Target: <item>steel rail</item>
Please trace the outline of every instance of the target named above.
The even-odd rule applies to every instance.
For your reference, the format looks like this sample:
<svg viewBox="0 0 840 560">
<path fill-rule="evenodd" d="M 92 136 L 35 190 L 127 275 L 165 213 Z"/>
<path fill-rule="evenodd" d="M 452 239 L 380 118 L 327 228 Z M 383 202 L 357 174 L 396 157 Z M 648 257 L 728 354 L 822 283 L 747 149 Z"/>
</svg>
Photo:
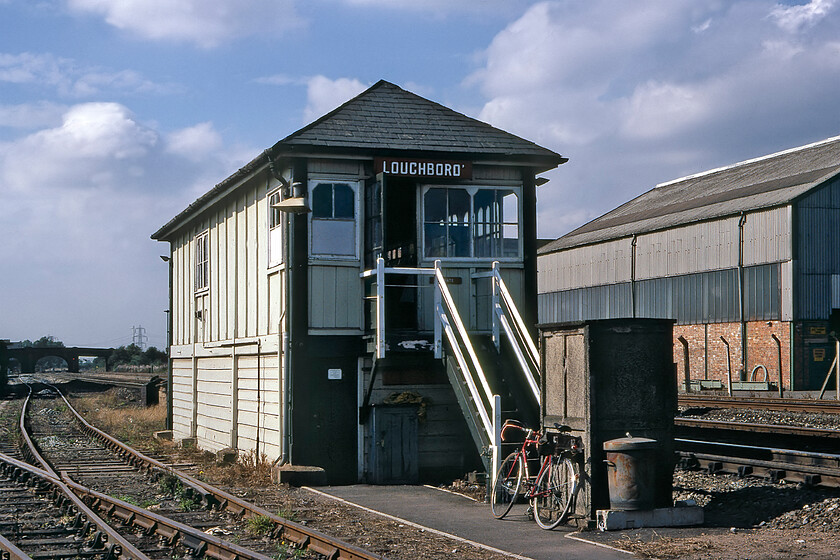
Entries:
<svg viewBox="0 0 840 560">
<path fill-rule="evenodd" d="M 22 406 L 19 423 L 19 432 L 24 444 L 21 450 L 24 457 L 39 464 L 41 469 L 48 473 L 54 478 L 58 478 L 58 475 L 52 466 L 40 453 L 36 444 L 30 435 L 26 420 L 27 416 L 27 412 L 32 396 L 32 386 L 27 384 L 29 392 Z"/>
<path fill-rule="evenodd" d="M 800 399 L 795 399 L 772 397 L 733 397 L 718 395 L 679 394 L 678 399 L 679 406 L 722 408 L 748 408 L 760 410 L 799 412 L 834 413 L 840 414 L 840 401 L 834 400 Z"/>
<path fill-rule="evenodd" d="M 676 427 L 694 428 L 727 431 L 775 434 L 782 434 L 792 436 L 802 436 L 812 438 L 823 438 L 840 439 L 840 430 L 824 428 L 803 427 L 786 425 L 733 422 L 690 418 L 675 418 L 674 423 Z"/>
<path fill-rule="evenodd" d="M 54 485 L 60 487 L 72 499 L 79 509 L 83 510 L 88 518 L 109 535 L 110 542 L 118 542 L 127 553 L 125 557 L 140 560 L 149 560 L 147 556 L 141 552 L 89 508 L 84 501 L 85 497 L 96 508 L 110 516 L 119 519 L 124 525 L 132 525 L 142 529 L 148 534 L 156 533 L 166 539 L 170 546 L 174 546 L 178 542 L 198 557 L 202 555 L 220 560 L 271 560 L 268 556 L 249 550 L 173 520 L 138 507 L 116 498 L 95 491 L 73 481 L 65 471 L 58 475 L 33 445 L 28 451 L 46 468 L 41 469 L 49 478 Z M 28 407 L 26 402 L 21 411 L 21 427 Z M 32 445 L 31 435 L 24 431 L 25 439 Z"/>
<path fill-rule="evenodd" d="M 675 444 L 684 464 L 695 461 L 699 464 L 705 464 L 709 473 L 722 472 L 730 472 L 741 475 L 764 473 L 772 480 L 777 481 L 788 479 L 813 484 L 820 484 L 828 486 L 840 486 L 840 455 L 831 453 L 817 453 L 786 449 L 675 438 Z"/>
<path fill-rule="evenodd" d="M 100 511 L 119 519 L 125 524 L 131 524 L 143 529 L 148 534 L 156 534 L 164 538 L 173 547 L 177 542 L 189 549 L 195 557 L 205 556 L 220 560 L 272 560 L 267 556 L 244 548 L 179 522 L 91 489 L 73 481 L 66 472 L 61 472 L 62 479 L 70 489 Z"/>
<path fill-rule="evenodd" d="M 81 498 L 74 493 L 64 482 L 55 477 L 53 473 L 0 453 L 0 461 L 24 473 L 28 476 L 34 476 L 41 479 L 51 486 L 73 504 L 77 512 L 81 513 L 88 521 L 96 526 L 98 530 L 107 535 L 107 541 L 111 543 L 111 552 L 122 558 L 137 560 L 151 560 L 148 556 L 138 549 L 88 507 Z"/>
<path fill-rule="evenodd" d="M 179 479 L 183 485 L 194 490 L 208 507 L 213 507 L 246 517 L 260 517 L 270 519 L 274 524 L 273 537 L 291 541 L 296 547 L 309 549 L 330 559 L 353 560 L 384 560 L 383 556 L 375 554 L 310 528 L 283 518 L 204 482 L 133 449 L 86 421 L 60 391 L 57 391 L 88 435 L 101 441 L 131 464 L 140 468 L 164 472 Z"/>
<path fill-rule="evenodd" d="M 21 550 L 13 543 L 1 535 L 0 536 L 0 551 L 3 551 L 5 554 L 0 555 L 1 560 L 32 560 L 32 558 Z"/>
</svg>

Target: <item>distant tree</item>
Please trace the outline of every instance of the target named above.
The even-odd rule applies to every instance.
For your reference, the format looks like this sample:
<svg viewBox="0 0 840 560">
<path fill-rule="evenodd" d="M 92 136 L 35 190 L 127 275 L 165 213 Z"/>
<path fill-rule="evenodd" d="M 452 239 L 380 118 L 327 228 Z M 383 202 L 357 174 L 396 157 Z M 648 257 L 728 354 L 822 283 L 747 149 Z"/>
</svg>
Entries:
<svg viewBox="0 0 840 560">
<path fill-rule="evenodd" d="M 167 354 L 152 346 L 145 351 L 135 344 L 131 344 L 114 349 L 109 359 L 109 366 L 114 369 L 120 366 L 161 366 L 166 364 L 167 358 Z"/>
<path fill-rule="evenodd" d="M 144 353 L 144 363 L 151 365 L 166 364 L 168 356 L 166 352 L 160 350 L 153 346 L 147 349 Z"/>
<path fill-rule="evenodd" d="M 65 346 L 63 342 L 50 335 L 42 336 L 42 337 L 33 343 L 33 346 L 41 348 L 46 347 L 63 347 Z"/>
<path fill-rule="evenodd" d="M 52 348 L 65 347 L 64 343 L 59 340 L 55 337 L 51 335 L 45 335 L 35 341 L 25 340 L 20 343 L 20 347 Z M 65 360 L 57 357 L 45 357 L 37 362 L 37 368 L 42 371 L 49 369 L 63 369 L 67 367 Z"/>
<path fill-rule="evenodd" d="M 33 341 L 27 339 L 20 342 L 20 347 L 35 347 L 39 348 L 52 347 L 65 347 L 64 343 L 55 337 L 51 335 L 46 335 L 33 342 Z"/>
</svg>

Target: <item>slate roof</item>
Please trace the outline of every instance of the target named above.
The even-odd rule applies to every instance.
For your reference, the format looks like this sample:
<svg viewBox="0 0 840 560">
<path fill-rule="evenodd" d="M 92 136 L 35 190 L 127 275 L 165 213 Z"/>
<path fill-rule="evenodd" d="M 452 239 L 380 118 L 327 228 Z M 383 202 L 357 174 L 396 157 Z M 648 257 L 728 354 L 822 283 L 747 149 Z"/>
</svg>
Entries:
<svg viewBox="0 0 840 560">
<path fill-rule="evenodd" d="M 564 157 L 548 149 L 407 91 L 385 80 L 381 80 L 367 90 L 310 124 L 281 140 L 195 201 L 169 222 L 152 235 L 152 239 L 163 240 L 186 219 L 204 207 L 213 199 L 267 163 L 269 157 L 346 154 L 363 156 L 380 155 L 396 156 L 410 153 L 416 157 L 433 157 L 437 154 L 468 157 L 475 160 L 490 160 L 533 165 L 538 172 L 553 168 L 567 161 Z"/>
<path fill-rule="evenodd" d="M 364 92 L 331 112 L 275 144 L 272 151 L 278 154 L 309 148 L 348 149 L 367 152 L 404 151 L 452 152 L 473 155 L 488 155 L 537 159 L 551 168 L 567 160 L 559 154 L 407 91 L 389 82 L 381 80 Z"/>
<path fill-rule="evenodd" d="M 743 212 L 789 204 L 836 175 L 840 172 L 840 136 L 830 139 L 661 184 L 636 198 L 574 230 L 541 248 L 538 253 L 543 254 L 583 245 L 591 244 L 726 216 L 736 215 Z"/>
</svg>

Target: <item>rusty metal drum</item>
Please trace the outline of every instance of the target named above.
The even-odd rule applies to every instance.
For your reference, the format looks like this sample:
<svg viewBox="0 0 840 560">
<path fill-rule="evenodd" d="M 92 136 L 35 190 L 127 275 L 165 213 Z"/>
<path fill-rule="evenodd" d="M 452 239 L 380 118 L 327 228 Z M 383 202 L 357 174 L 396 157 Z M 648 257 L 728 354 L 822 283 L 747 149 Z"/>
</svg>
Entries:
<svg viewBox="0 0 840 560">
<path fill-rule="evenodd" d="M 654 508 L 656 493 L 655 485 L 657 470 L 657 456 L 660 444 L 655 440 L 641 437 L 632 437 L 627 437 L 605 441 L 603 447 L 606 454 L 607 475 L 611 510 L 648 510 Z"/>
</svg>

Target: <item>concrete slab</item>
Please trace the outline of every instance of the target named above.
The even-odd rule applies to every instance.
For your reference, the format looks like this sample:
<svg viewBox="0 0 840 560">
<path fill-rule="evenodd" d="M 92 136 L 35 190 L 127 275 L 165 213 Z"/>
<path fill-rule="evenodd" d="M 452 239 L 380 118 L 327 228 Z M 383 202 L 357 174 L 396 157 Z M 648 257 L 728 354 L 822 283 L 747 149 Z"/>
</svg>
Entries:
<svg viewBox="0 0 840 560">
<path fill-rule="evenodd" d="M 632 556 L 627 552 L 577 539 L 579 534 L 574 527 L 559 527 L 552 531 L 544 531 L 524 514 L 526 508 L 515 509 L 503 521 L 493 518 L 489 505 L 480 503 L 460 495 L 425 486 L 386 486 L 350 485 L 307 489 L 313 492 L 332 497 L 362 508 L 397 518 L 401 522 L 418 525 L 425 529 L 444 533 L 451 536 L 526 560 L 627 560 Z"/>
<path fill-rule="evenodd" d="M 325 486 L 327 483 L 327 477 L 324 469 L 320 467 L 284 464 L 285 465 L 274 466 L 271 471 L 271 478 L 274 483 L 286 483 L 292 486 Z"/>
<path fill-rule="evenodd" d="M 599 530 L 608 531 L 643 528 L 698 526 L 704 523 L 704 509 L 696 505 L 670 508 L 659 508 L 651 510 L 628 511 L 614 510 L 597 510 L 597 525 Z"/>
</svg>

